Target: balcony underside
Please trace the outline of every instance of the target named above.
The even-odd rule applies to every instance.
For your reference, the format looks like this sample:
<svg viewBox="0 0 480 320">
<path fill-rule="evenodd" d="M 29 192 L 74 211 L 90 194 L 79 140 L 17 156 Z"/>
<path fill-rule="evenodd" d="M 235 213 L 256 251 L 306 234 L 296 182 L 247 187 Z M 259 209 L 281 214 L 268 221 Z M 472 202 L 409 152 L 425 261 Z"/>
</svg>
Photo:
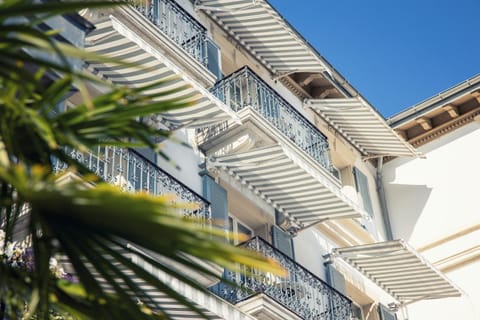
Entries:
<svg viewBox="0 0 480 320">
<path fill-rule="evenodd" d="M 331 219 L 356 218 L 366 214 L 351 201 L 341 192 L 339 182 L 324 168 L 308 157 L 306 153 L 280 134 L 277 129 L 264 120 L 253 108 L 245 108 L 238 113 L 243 125 L 232 125 L 227 130 L 223 129 L 222 134 L 210 139 L 199 147 L 210 157 L 207 165 L 211 168 L 222 170 L 249 187 L 256 194 L 277 209 L 285 218 L 280 225 L 286 230 L 294 232 Z"/>
<path fill-rule="evenodd" d="M 129 19 L 121 16 L 112 15 L 96 22 L 96 30 L 88 35 L 86 47 L 89 51 L 105 55 L 111 58 L 130 63 L 122 64 L 106 62 L 89 61 L 89 70 L 115 84 L 135 88 L 151 86 L 145 93 L 159 96 L 155 99 L 159 101 L 169 98 L 175 98 L 192 106 L 159 114 L 151 119 L 152 125 L 160 127 L 165 126 L 170 128 L 187 127 L 205 127 L 229 119 L 237 119 L 235 113 L 168 59 L 162 52 L 166 38 L 161 36 L 160 32 L 151 32 L 147 35 L 131 26 L 135 19 L 140 23 L 150 23 L 146 19 L 133 9 L 123 9 L 124 13 L 129 15 Z M 178 47 L 178 55 L 181 55 L 182 48 Z M 199 64 L 192 59 L 192 65 Z M 205 75 L 209 72 L 205 69 Z M 190 71 L 195 68 L 189 67 Z"/>
</svg>

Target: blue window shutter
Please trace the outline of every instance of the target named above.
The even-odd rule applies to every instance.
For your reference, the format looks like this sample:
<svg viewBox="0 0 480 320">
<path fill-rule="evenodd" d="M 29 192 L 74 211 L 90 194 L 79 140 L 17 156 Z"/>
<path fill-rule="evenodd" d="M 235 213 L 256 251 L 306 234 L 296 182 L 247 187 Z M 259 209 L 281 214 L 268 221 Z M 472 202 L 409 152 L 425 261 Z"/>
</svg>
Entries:
<svg viewBox="0 0 480 320">
<path fill-rule="evenodd" d="M 228 230 L 229 226 L 228 221 L 228 208 L 227 191 L 221 186 L 217 183 L 210 176 L 206 175 L 203 178 L 203 194 L 206 199 L 211 203 L 211 213 L 214 225 L 218 227 L 223 229 Z"/>
<path fill-rule="evenodd" d="M 208 38 L 206 42 L 207 46 L 207 54 L 208 58 L 207 65 L 208 70 L 214 74 L 217 78 L 217 82 L 218 81 L 222 79 L 221 64 L 221 52 L 218 46 L 214 43 L 212 39 Z"/>
<path fill-rule="evenodd" d="M 353 171 L 357 192 L 361 194 L 364 209 L 372 216 L 373 216 L 373 209 L 371 199 L 369 193 L 368 180 L 366 176 L 357 168 L 354 168 Z"/>
<path fill-rule="evenodd" d="M 338 271 L 330 262 L 328 265 L 327 263 L 327 281 L 330 286 L 336 289 L 336 290 L 344 295 L 346 295 L 346 291 L 345 280 L 343 274 Z"/>
<path fill-rule="evenodd" d="M 276 248 L 286 255 L 293 259 L 294 259 L 294 252 L 292 236 L 276 226 L 272 226 L 272 241 L 275 248 Z"/>
<path fill-rule="evenodd" d="M 388 308 L 381 304 L 380 303 L 378 307 L 378 311 L 381 320 L 396 320 L 397 318 L 395 313 L 390 311 Z"/>
</svg>

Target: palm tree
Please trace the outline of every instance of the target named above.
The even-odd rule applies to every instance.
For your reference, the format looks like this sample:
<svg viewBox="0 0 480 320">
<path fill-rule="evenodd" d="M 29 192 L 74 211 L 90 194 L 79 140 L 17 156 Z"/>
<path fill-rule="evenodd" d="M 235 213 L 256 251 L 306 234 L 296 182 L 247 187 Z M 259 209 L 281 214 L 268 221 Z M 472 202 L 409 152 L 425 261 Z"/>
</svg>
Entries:
<svg viewBox="0 0 480 320">
<path fill-rule="evenodd" d="M 126 193 L 113 186 L 103 183 L 78 161 L 69 156 L 68 150 L 89 151 L 101 146 L 134 147 L 148 147 L 165 156 L 155 143 L 156 138 L 167 138 L 171 132 L 154 129 L 136 120 L 140 117 L 188 106 L 182 99 L 161 99 L 144 93 L 148 88 L 131 88 L 111 86 L 87 73 L 71 68 L 67 59 L 95 59 L 118 63 L 56 41 L 54 31 L 42 31 L 39 24 L 53 16 L 75 12 L 87 6 L 91 8 L 112 5 L 112 2 L 37 2 L 11 0 L 0 2 L 0 226 L 6 241 L 1 242 L 0 279 L 0 319 L 34 318 L 49 319 L 53 311 L 66 312 L 77 319 L 169 319 L 161 305 L 144 294 L 140 284 L 151 286 L 200 314 L 206 316 L 196 306 L 129 259 L 129 254 L 138 256 L 163 272 L 201 290 L 206 290 L 193 279 L 169 265 L 161 263 L 136 247 L 152 251 L 164 258 L 208 276 L 219 277 L 196 262 L 192 257 L 208 261 L 236 271 L 238 263 L 270 272 L 283 272 L 276 264 L 251 252 L 232 246 L 225 242 L 223 231 L 203 227 L 196 221 L 188 221 L 176 212 L 185 204 L 173 205 L 167 196 L 157 197 L 143 193 Z M 31 255 L 26 264 L 10 263 L 6 250 L 15 230 L 22 227 L 27 231 Z M 67 258 L 78 282 L 57 278 L 51 271 L 51 258 L 60 255 Z M 84 98 L 81 103 L 62 112 L 56 112 L 56 107 L 74 86 L 79 89 Z M 79 178 L 59 184 L 62 175 L 54 172 L 55 163 L 65 163 Z M 86 86 L 91 81 L 109 88 L 107 93 L 90 98 Z M 57 81 L 45 81 L 48 72 L 62 75 Z M 32 53 L 47 53 L 55 59 Z M 168 85 L 168 81 L 154 85 L 159 86 Z M 132 281 L 131 274 L 140 281 Z"/>
</svg>

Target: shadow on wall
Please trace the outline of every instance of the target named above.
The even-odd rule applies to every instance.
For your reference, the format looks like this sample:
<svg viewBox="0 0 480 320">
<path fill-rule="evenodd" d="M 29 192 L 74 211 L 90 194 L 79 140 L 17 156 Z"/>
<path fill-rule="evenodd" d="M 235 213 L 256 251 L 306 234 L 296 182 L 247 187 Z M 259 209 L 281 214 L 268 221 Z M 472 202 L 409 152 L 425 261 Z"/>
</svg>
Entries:
<svg viewBox="0 0 480 320">
<path fill-rule="evenodd" d="M 415 229 L 417 223 L 430 196 L 433 189 L 423 185 L 390 184 L 386 193 L 387 200 L 394 239 L 398 239 L 400 238 L 409 241 Z"/>
</svg>

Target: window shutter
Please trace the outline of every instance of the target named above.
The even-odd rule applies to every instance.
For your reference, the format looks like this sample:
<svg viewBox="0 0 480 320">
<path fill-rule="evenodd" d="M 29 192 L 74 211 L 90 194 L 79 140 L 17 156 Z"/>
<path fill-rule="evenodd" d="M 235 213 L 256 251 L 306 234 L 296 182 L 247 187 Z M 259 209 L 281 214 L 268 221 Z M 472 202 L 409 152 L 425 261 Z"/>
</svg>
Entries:
<svg viewBox="0 0 480 320">
<path fill-rule="evenodd" d="M 214 225 L 218 227 L 223 229 L 228 230 L 229 226 L 228 221 L 228 208 L 227 191 L 221 186 L 217 183 L 210 176 L 206 175 L 203 178 L 203 194 L 206 199 L 211 203 L 211 214 Z"/>
<path fill-rule="evenodd" d="M 276 248 L 286 255 L 293 259 L 294 259 L 294 254 L 293 241 L 291 235 L 285 232 L 278 227 L 276 226 L 272 226 L 272 241 L 275 248 Z"/>
<path fill-rule="evenodd" d="M 380 318 L 380 320 L 396 320 L 397 318 L 395 313 L 390 311 L 388 308 L 381 304 L 379 304 L 378 310 Z"/>
<path fill-rule="evenodd" d="M 222 79 L 221 64 L 220 62 L 221 58 L 221 52 L 218 46 L 214 43 L 212 39 L 208 38 L 206 42 L 208 59 L 207 63 L 207 67 L 209 71 L 213 73 L 217 78 L 217 82 L 218 81 Z"/>
<path fill-rule="evenodd" d="M 342 273 L 339 272 L 332 264 L 333 263 L 328 263 L 327 266 L 327 280 L 328 284 L 344 295 L 346 295 L 346 292 L 345 279 Z"/>
<path fill-rule="evenodd" d="M 355 178 L 356 188 L 358 193 L 360 193 L 362 199 L 364 210 L 368 212 L 372 217 L 373 215 L 373 209 L 370 196 L 369 194 L 368 181 L 367 177 L 357 168 L 353 168 L 353 173 Z"/>
</svg>

